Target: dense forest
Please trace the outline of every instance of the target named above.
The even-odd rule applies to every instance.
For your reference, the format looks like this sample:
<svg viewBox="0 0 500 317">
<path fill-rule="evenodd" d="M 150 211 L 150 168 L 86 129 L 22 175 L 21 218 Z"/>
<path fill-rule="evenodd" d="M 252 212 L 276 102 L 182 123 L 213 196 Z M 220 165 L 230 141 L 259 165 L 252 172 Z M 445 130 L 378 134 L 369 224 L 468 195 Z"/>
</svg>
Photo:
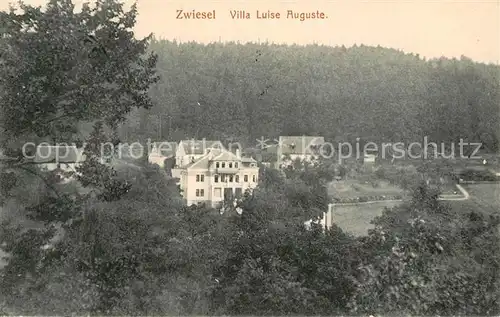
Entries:
<svg viewBox="0 0 500 317">
<path fill-rule="evenodd" d="M 22 4 L 19 11 L 0 12 L 0 315 L 364 315 L 498 315 L 500 311 L 500 217 L 473 204 L 451 205 L 439 199 L 440 192 L 418 177 L 433 172 L 422 163 L 420 174 L 394 174 L 409 196 L 399 206 L 385 210 L 365 236 L 356 237 L 337 227 L 305 226 L 304 221 L 321 218 L 330 200 L 327 187 L 336 176 L 336 166 L 326 159 L 281 171 L 261 166 L 258 186 L 224 212 L 202 205 L 185 206 L 175 180 L 158 167 L 143 160 L 103 164 L 101 146 L 119 137 L 129 142 L 146 139 L 198 137 L 245 140 L 251 144 L 253 138 L 283 134 L 321 134 L 331 139 L 368 138 L 385 141 L 413 140 L 425 134 L 437 140 L 481 140 L 491 149 L 498 147 L 498 67 L 475 63 L 467 59 L 427 61 L 389 49 L 364 47 L 342 48 L 259 45 L 175 43 L 149 38 L 137 39 L 133 30 L 138 12 L 135 5 L 127 13 L 117 0 L 103 0 L 76 13 L 72 0 L 49 0 L 44 9 Z M 20 150 L 26 141 L 48 141 L 62 142 L 86 141 L 84 162 L 62 182 L 60 171 L 43 169 Z M 389 171 L 379 170 L 390 179 Z"/>
<path fill-rule="evenodd" d="M 122 126 L 121 137 L 131 142 L 145 138 L 177 140 L 181 138 L 231 138 L 255 144 L 255 139 L 262 136 L 271 138 L 280 135 L 321 135 L 330 140 L 351 140 L 357 137 L 376 142 L 404 142 L 421 141 L 424 135 L 434 142 L 459 142 L 460 138 L 473 142 L 482 142 L 488 150 L 494 151 L 498 148 L 500 105 L 500 66 L 477 63 L 463 56 L 460 60 L 442 58 L 428 61 L 416 55 L 382 47 L 356 46 L 348 48 L 313 45 L 305 46 L 291 45 L 219 43 L 205 45 L 196 43 L 178 43 L 165 40 L 153 40 L 149 49 L 158 54 L 157 70 L 162 79 L 150 89 L 150 95 L 155 105 L 152 109 L 133 112 L 127 123 Z"/>
</svg>

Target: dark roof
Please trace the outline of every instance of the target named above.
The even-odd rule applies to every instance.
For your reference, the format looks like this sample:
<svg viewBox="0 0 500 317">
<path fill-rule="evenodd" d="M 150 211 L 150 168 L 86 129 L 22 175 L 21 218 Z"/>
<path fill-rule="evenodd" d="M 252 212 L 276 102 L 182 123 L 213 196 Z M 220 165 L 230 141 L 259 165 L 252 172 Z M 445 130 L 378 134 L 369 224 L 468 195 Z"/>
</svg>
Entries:
<svg viewBox="0 0 500 317">
<path fill-rule="evenodd" d="M 315 154 L 319 149 L 319 147 L 315 148 L 314 147 L 325 143 L 324 138 L 316 136 L 279 136 L 279 144 L 281 148 L 281 154 L 297 154 L 301 155 L 308 154 Z"/>
<path fill-rule="evenodd" d="M 74 146 L 38 146 L 33 161 L 37 163 L 75 163 L 83 161 L 82 151 Z"/>
</svg>

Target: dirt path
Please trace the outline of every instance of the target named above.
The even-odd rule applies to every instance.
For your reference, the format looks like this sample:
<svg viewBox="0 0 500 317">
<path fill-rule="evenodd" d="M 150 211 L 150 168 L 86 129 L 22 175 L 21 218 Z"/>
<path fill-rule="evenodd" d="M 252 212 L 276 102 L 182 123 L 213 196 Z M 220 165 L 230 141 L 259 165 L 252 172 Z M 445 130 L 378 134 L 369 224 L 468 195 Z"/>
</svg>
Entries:
<svg viewBox="0 0 500 317">
<path fill-rule="evenodd" d="M 441 198 L 440 196 L 439 200 L 448 201 L 461 201 L 470 199 L 470 195 L 461 185 L 457 184 L 456 185 L 457 189 L 462 193 L 463 197 L 453 197 Z"/>
</svg>

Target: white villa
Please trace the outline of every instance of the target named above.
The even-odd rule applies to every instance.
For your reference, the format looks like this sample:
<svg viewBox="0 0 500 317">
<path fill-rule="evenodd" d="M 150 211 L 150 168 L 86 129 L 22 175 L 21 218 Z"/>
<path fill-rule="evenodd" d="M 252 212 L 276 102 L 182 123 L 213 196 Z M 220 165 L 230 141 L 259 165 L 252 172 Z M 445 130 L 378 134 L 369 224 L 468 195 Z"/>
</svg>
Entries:
<svg viewBox="0 0 500 317">
<path fill-rule="evenodd" d="M 190 141 L 181 141 L 178 146 L 176 152 L 176 165 L 172 170 L 172 176 L 179 179 L 178 183 L 182 191 L 182 194 L 188 205 L 202 203 L 206 203 L 212 207 L 216 207 L 224 201 L 233 200 L 236 198 L 241 197 L 246 190 L 251 190 L 257 186 L 259 169 L 255 160 L 251 158 L 242 157 L 237 149 L 235 154 L 224 148 L 220 141 L 198 141 L 192 140 Z"/>
</svg>

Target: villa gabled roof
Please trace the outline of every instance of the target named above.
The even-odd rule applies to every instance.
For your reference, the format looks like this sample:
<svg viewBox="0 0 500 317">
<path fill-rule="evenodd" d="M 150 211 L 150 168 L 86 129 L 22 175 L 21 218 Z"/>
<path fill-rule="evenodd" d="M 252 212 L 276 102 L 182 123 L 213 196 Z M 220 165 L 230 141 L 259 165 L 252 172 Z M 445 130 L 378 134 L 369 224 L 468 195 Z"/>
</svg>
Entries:
<svg viewBox="0 0 500 317">
<path fill-rule="evenodd" d="M 279 143 L 281 154 L 287 154 L 310 155 L 315 154 L 317 150 L 319 150 L 318 146 L 325 143 L 324 137 L 314 136 L 279 136 Z"/>
<path fill-rule="evenodd" d="M 229 151 L 222 151 L 219 155 L 215 155 L 212 160 L 217 161 L 237 161 L 241 159 L 235 154 Z"/>
<path fill-rule="evenodd" d="M 235 154 L 231 152 L 223 149 L 221 153 L 208 153 L 196 161 L 182 167 L 186 169 L 190 168 L 191 169 L 208 169 L 212 161 L 239 161 L 243 164 L 246 165 L 250 163 L 256 163 L 255 159 L 244 157 L 239 157 Z"/>
<path fill-rule="evenodd" d="M 208 169 L 210 161 L 211 161 L 211 155 L 209 154 L 206 155 L 196 161 L 185 166 L 184 168 L 201 169 Z"/>
<path fill-rule="evenodd" d="M 238 161 L 241 159 L 240 158 L 231 152 L 226 150 L 224 150 L 220 153 L 215 154 L 213 153 L 208 153 L 204 156 L 195 162 L 192 163 L 186 166 L 186 168 L 198 168 L 205 169 L 209 167 L 211 161 Z"/>
</svg>

